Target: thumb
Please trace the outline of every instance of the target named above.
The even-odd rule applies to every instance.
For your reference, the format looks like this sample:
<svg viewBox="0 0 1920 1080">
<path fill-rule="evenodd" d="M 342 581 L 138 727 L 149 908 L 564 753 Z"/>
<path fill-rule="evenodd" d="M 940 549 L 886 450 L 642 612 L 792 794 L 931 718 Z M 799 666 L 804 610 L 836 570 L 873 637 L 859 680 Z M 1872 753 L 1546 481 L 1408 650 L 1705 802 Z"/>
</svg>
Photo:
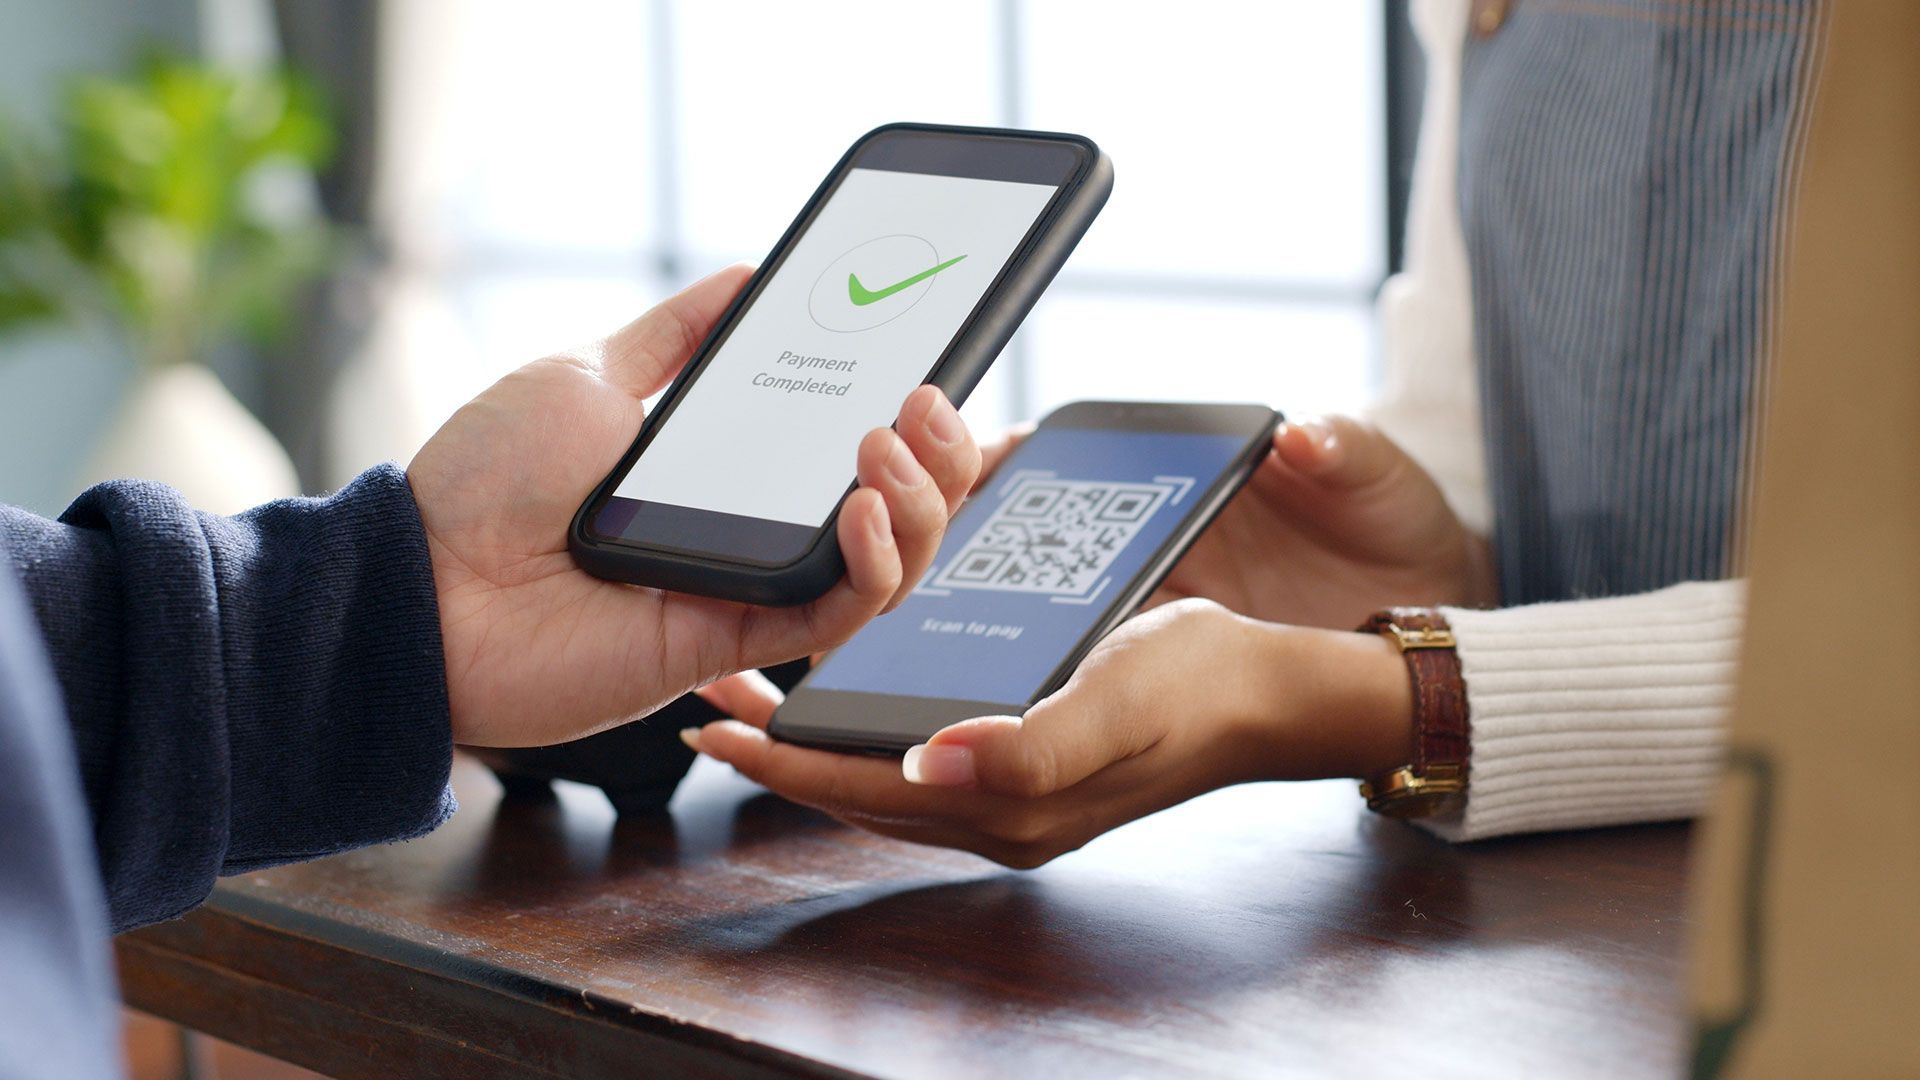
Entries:
<svg viewBox="0 0 1920 1080">
<path fill-rule="evenodd" d="M 1322 488 L 1343 491 L 1352 491 L 1389 480 L 1411 461 L 1402 449 L 1370 423 L 1343 414 L 1283 424 L 1274 435 L 1274 448 L 1281 461 Z"/>
<path fill-rule="evenodd" d="M 661 390 L 682 368 L 751 276 L 751 267 L 736 264 L 708 276 L 679 291 L 599 343 L 599 367 L 602 378 L 640 399 Z"/>
<path fill-rule="evenodd" d="M 988 717 L 959 722 L 933 735 L 924 746 L 912 748 L 903 762 L 903 773 L 910 782 L 945 786 L 972 786 L 997 794 L 1021 798 L 1038 798 L 1066 789 L 1109 766 L 1146 750 L 1152 741 L 1142 737 L 1139 725 L 1122 722 L 1108 711 L 1081 707 L 1068 692 L 1035 704 L 1024 717 Z"/>
</svg>

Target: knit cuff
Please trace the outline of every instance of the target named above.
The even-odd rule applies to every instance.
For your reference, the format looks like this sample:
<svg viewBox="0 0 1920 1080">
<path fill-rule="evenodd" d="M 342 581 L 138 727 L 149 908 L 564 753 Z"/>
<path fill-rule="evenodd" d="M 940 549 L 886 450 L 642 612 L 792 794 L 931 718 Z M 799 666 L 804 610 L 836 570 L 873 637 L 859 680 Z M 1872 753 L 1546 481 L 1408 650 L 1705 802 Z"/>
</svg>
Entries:
<svg viewBox="0 0 1920 1080">
<path fill-rule="evenodd" d="M 450 788 L 451 740 L 436 592 L 424 529 L 406 477 L 397 466 L 371 468 L 331 497 L 274 502 L 231 519 L 201 516 L 213 550 L 225 641 L 231 790 L 229 837 L 222 873 L 231 873 L 424 834 L 441 824 L 456 808 Z"/>
<path fill-rule="evenodd" d="M 1551 603 L 1499 610 L 1445 609 L 1458 641 L 1472 725 L 1468 800 L 1462 813 L 1423 823 L 1448 840 L 1469 840 L 1519 832 L 1599 826 L 1692 817 L 1704 809 L 1719 767 L 1744 615 L 1744 582 L 1689 583 L 1637 596 Z"/>
</svg>

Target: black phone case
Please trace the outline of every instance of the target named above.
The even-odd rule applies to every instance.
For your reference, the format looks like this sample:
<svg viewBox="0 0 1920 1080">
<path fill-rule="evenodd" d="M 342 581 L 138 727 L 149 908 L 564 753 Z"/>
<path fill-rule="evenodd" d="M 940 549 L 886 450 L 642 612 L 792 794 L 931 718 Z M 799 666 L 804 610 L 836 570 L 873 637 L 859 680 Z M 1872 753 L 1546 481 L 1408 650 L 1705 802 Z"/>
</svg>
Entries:
<svg viewBox="0 0 1920 1080">
<path fill-rule="evenodd" d="M 718 332 L 734 323 L 747 297 L 754 295 L 780 254 L 798 240 L 803 223 L 810 222 L 833 184 L 868 140 L 890 132 L 912 131 L 1069 141 L 1085 147 L 1094 155 L 1087 169 L 1042 219 L 1025 247 L 1014 255 L 1011 271 L 982 298 L 977 317 L 957 337 L 927 380 L 942 389 L 956 406 L 965 401 L 1073 251 L 1110 195 L 1113 177 L 1112 161 L 1090 140 L 1071 134 L 898 122 L 863 134 L 839 161 L 673 383 L 647 418 L 630 449 L 582 504 L 569 529 L 569 547 L 577 564 L 595 576 L 627 583 L 760 605 L 789 606 L 809 602 L 829 591 L 846 569 L 836 534 L 838 506 L 828 518 L 813 546 L 792 562 L 778 566 L 761 566 L 681 552 L 598 540 L 587 529 L 588 514 L 633 463 L 657 422 L 708 364 Z"/>
</svg>

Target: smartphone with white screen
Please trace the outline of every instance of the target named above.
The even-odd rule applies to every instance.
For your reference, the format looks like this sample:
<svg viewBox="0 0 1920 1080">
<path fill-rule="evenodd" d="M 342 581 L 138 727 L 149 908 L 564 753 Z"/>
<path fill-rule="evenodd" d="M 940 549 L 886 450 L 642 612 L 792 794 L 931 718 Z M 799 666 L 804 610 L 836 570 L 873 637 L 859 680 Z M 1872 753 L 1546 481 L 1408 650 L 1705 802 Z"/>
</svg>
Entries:
<svg viewBox="0 0 1920 1080">
<path fill-rule="evenodd" d="M 1017 715 L 1062 685 L 1097 642 L 1141 605 L 1269 451 L 1280 414 L 1263 405 L 1080 402 L 1057 409 L 1009 455 L 955 517 L 934 564 L 899 608 L 874 620 L 810 671 L 775 713 L 769 731 L 783 740 L 841 750 L 898 753 L 957 720 L 986 715 Z"/>
<path fill-rule="evenodd" d="M 569 540 L 576 561 L 592 574 L 637 584 L 761 604 L 797 604 L 819 597 L 845 572 L 833 529 L 840 505 L 853 488 L 857 445 L 868 430 L 890 424 L 912 389 L 931 381 L 958 404 L 969 394 L 1083 234 L 1111 191 L 1112 165 L 1090 140 L 1065 134 L 901 124 L 877 129 L 856 142 L 830 174 L 643 424 L 629 451 L 576 513 Z"/>
</svg>

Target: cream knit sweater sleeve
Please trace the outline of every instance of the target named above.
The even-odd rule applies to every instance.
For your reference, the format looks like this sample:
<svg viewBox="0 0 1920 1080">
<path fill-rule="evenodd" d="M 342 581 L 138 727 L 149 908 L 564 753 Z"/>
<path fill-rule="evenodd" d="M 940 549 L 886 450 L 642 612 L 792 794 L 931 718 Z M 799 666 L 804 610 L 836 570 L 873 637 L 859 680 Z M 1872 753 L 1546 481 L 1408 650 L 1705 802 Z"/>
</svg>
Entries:
<svg viewBox="0 0 1920 1080">
<path fill-rule="evenodd" d="M 1704 809 L 1720 753 L 1744 611 L 1742 582 L 1690 583 L 1635 596 L 1484 611 L 1447 609 L 1458 640 L 1472 724 L 1469 797 L 1457 818 L 1423 823 L 1450 840 L 1476 839 L 1508 833 L 1688 817 Z M 1455 195 L 1461 51 L 1466 29 L 1468 0 L 1416 0 L 1412 14 L 1427 55 L 1428 81 L 1408 224 L 1405 271 L 1390 281 L 1380 297 L 1386 361 L 1383 394 L 1370 416 L 1433 474 L 1463 522 L 1485 531 L 1490 519 L 1473 363 L 1469 272 Z"/>
<path fill-rule="evenodd" d="M 1648 594 L 1485 611 L 1444 609 L 1455 630 L 1468 693 L 1471 739 L 1468 801 L 1461 816 L 1427 824 L 1449 839 L 1474 839 L 1515 832 L 1688 818 L 1704 810 L 1717 771 L 1744 615 L 1744 589 L 1741 581 L 1688 583 Z"/>
</svg>

